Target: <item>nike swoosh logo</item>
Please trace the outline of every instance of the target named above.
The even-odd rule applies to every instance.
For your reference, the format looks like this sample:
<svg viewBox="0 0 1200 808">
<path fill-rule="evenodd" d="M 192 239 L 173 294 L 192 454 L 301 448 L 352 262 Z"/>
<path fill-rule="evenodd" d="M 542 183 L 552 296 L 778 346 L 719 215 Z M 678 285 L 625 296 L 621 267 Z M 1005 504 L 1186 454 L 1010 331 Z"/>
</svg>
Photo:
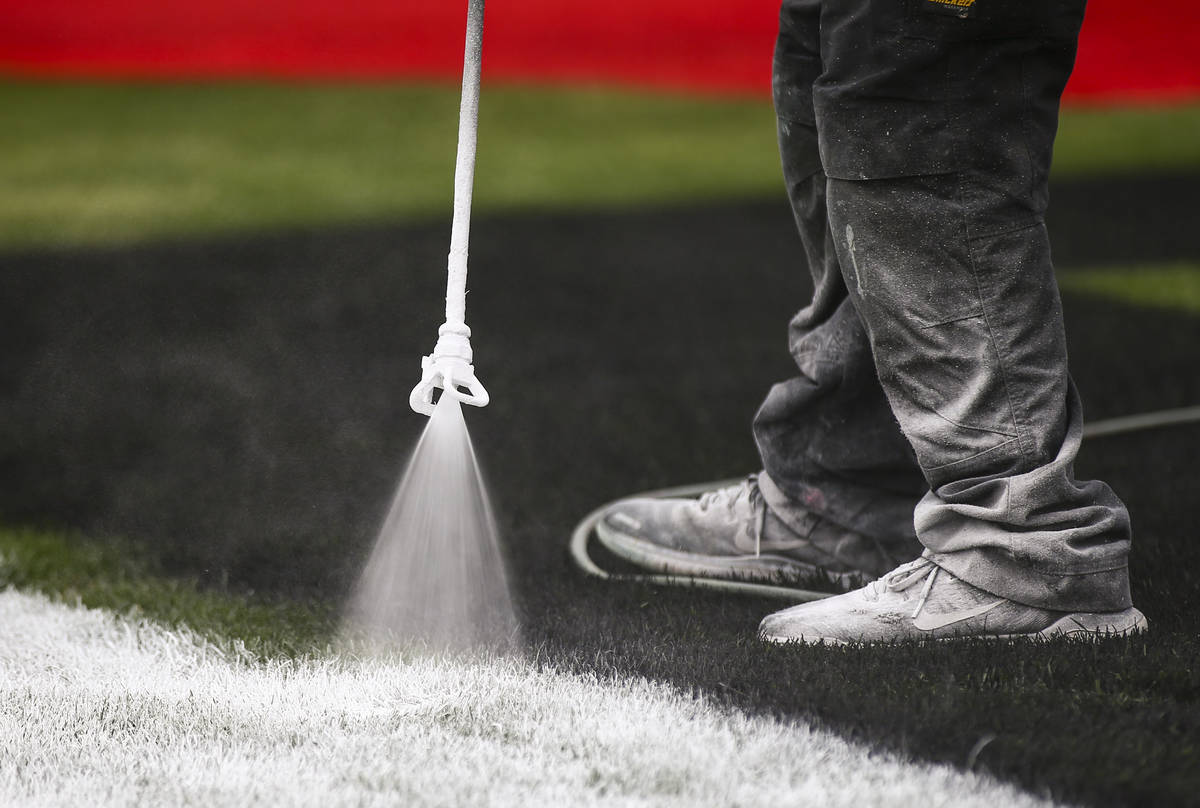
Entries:
<svg viewBox="0 0 1200 808">
<path fill-rule="evenodd" d="M 914 627 L 922 631 L 932 631 L 987 613 L 1001 604 L 1005 601 L 1001 599 L 991 603 L 987 603 L 968 609 L 933 615 L 924 613 L 913 619 Z"/>
</svg>

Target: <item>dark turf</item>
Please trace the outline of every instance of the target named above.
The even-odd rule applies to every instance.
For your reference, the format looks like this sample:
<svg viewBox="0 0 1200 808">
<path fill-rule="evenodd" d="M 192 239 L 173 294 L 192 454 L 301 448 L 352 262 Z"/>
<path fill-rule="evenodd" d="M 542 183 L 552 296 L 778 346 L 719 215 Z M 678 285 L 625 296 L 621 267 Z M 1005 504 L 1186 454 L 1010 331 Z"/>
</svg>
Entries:
<svg viewBox="0 0 1200 808">
<path fill-rule="evenodd" d="M 1080 474 L 1106 477 L 1130 503 L 1138 533 L 1133 564 L 1136 599 L 1154 622 L 1154 639 L 1047 648 L 774 649 L 759 646 L 752 630 L 770 605 L 746 599 L 595 584 L 574 575 L 563 549 L 572 524 L 598 503 L 641 488 L 733 476 L 757 468 L 747 422 L 769 383 L 789 375 L 783 325 L 809 289 L 788 210 L 779 202 L 656 212 L 490 218 L 474 224 L 468 316 L 479 370 L 494 404 L 467 414 L 502 520 L 531 640 L 558 664 L 652 676 L 772 713 L 809 715 L 849 734 L 923 757 L 963 763 L 976 739 L 996 733 L 979 762 L 1028 786 L 1097 802 L 1185 802 L 1200 791 L 1197 501 L 1200 428 L 1095 440 L 1080 458 Z M 422 422 L 405 403 L 440 324 L 448 225 L 371 227 L 99 250 L 0 255 L 0 523 L 64 525 L 95 535 L 132 536 L 164 567 L 222 585 L 336 600 L 357 572 Z M 1074 371 L 1091 418 L 1200 403 L 1200 318 L 1069 295 L 1066 305 Z M 1195 177 L 1061 184 L 1055 188 L 1051 226 L 1057 263 L 1065 267 L 1200 257 Z"/>
</svg>

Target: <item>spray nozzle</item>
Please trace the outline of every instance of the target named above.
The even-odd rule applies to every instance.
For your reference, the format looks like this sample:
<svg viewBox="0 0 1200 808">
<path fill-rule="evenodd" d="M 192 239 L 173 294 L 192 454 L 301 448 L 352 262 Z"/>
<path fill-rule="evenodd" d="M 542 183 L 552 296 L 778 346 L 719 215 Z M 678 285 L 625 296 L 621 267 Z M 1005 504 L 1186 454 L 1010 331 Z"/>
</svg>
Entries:
<svg viewBox="0 0 1200 808">
<path fill-rule="evenodd" d="M 412 409 L 421 414 L 432 415 L 434 408 L 433 396 L 436 388 L 441 388 L 444 395 L 449 395 L 463 403 L 480 407 L 486 406 L 490 400 L 489 394 L 475 375 L 472 363 L 473 354 L 470 344 L 470 329 L 463 323 L 444 323 L 439 329 L 439 338 L 432 354 L 422 358 L 422 379 L 411 391 L 409 402 Z"/>
</svg>

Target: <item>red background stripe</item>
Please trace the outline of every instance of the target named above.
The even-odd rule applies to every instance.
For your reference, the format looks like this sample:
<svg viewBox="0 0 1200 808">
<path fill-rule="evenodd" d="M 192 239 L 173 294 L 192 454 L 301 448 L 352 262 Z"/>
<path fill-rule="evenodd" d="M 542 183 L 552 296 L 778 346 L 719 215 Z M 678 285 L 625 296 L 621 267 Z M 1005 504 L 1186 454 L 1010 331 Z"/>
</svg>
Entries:
<svg viewBox="0 0 1200 808">
<path fill-rule="evenodd" d="M 456 77 L 460 69 L 466 0 L 22 0 L 0 0 L 0 71 L 30 75 L 59 76 L 192 78 L 215 77 L 355 78 Z M 779 0 L 607 0 L 587 3 L 570 0 L 493 0 L 487 11 L 484 72 L 487 79 L 614 83 L 736 93 L 766 94 Z M 1200 14 L 1193 0 L 1090 0 L 1076 72 L 1067 93 L 1076 102 L 1200 100 Z"/>
</svg>

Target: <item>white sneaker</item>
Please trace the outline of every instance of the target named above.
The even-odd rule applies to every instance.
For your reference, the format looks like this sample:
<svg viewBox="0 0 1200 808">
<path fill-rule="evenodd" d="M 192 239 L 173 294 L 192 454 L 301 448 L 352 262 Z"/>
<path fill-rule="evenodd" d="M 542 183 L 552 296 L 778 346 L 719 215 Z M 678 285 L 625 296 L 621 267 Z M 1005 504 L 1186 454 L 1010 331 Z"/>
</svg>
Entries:
<svg viewBox="0 0 1200 808">
<path fill-rule="evenodd" d="M 597 523 L 596 534 L 601 543 L 614 553 L 639 566 L 659 572 L 696 577 L 767 581 L 794 580 L 820 571 L 845 586 L 856 585 L 889 569 L 896 562 L 870 537 L 833 524 L 811 513 L 801 521 L 805 531 L 799 534 L 772 513 L 763 498 L 755 474 L 742 483 L 703 494 L 699 499 L 667 499 L 633 498 L 614 503 Z"/>
<path fill-rule="evenodd" d="M 1130 634 L 1148 629 L 1148 622 L 1140 611 L 1132 607 L 1114 612 L 1091 613 L 1054 611 L 1027 606 L 981 591 L 923 557 L 899 567 L 863 588 L 839 596 L 798 605 L 766 616 L 759 627 L 760 638 L 777 643 L 879 643 L 975 637 L 1099 637 Z"/>
</svg>

